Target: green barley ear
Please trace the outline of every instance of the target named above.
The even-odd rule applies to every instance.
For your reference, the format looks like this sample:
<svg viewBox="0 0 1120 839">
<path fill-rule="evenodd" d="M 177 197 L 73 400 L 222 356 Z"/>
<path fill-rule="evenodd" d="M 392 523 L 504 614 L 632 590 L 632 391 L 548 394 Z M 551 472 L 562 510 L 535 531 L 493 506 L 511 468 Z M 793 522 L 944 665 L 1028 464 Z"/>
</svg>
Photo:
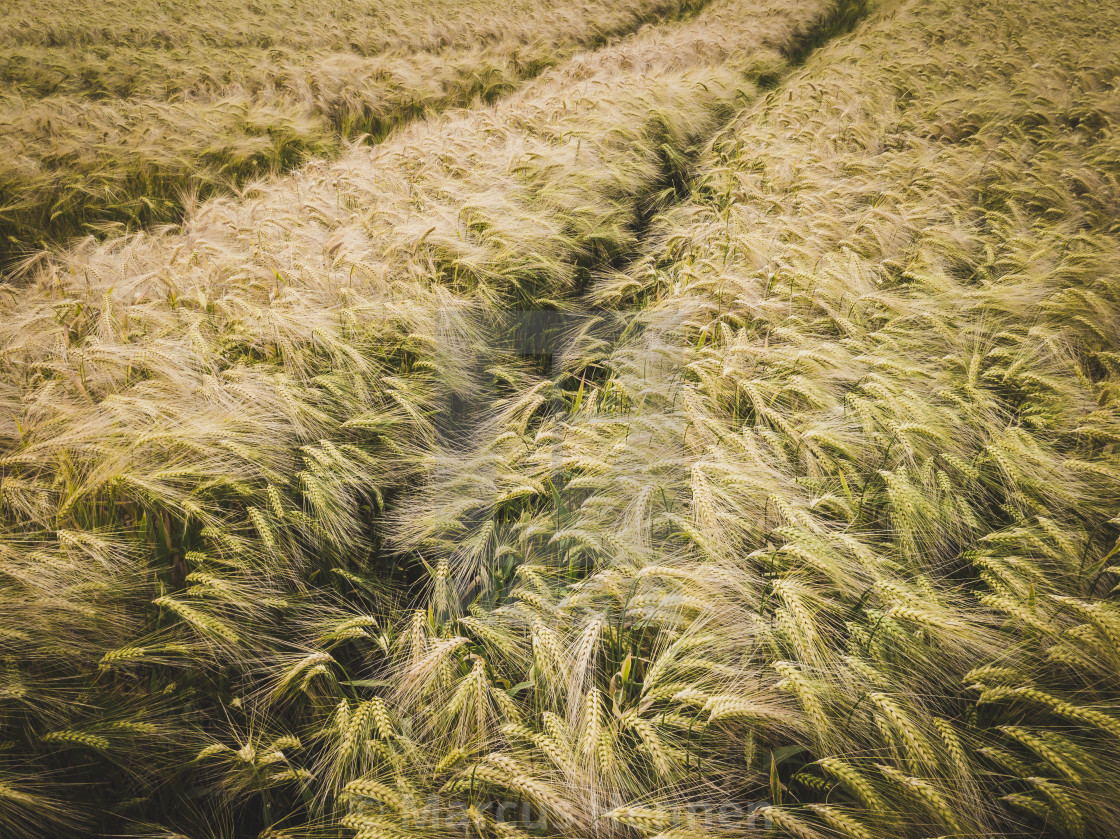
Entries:
<svg viewBox="0 0 1120 839">
<path fill-rule="evenodd" d="M 163 595 L 152 602 L 156 605 L 165 608 L 170 611 L 205 638 L 235 645 L 241 640 L 236 631 L 219 619 L 204 613 L 188 604 L 169 596 Z"/>
<path fill-rule="evenodd" d="M 676 820 L 673 813 L 647 807 L 628 806 L 617 808 L 606 814 L 607 817 L 621 824 L 636 828 L 647 833 L 660 833 L 671 828 Z"/>
<path fill-rule="evenodd" d="M 892 697 L 878 692 L 872 692 L 866 696 L 874 706 L 877 720 L 890 736 L 897 737 L 904 746 L 903 752 L 906 762 L 913 771 L 931 772 L 938 764 L 936 755 L 926 735 Z"/>
<path fill-rule="evenodd" d="M 44 794 L 35 783 L 28 783 L 28 779 L 6 772 L 0 779 L 0 800 L 4 805 L 0 813 L 0 824 L 7 833 L 14 837 L 31 837 L 45 830 L 66 830 L 73 829 L 84 820 L 85 813 L 74 802 Z"/>
<path fill-rule="evenodd" d="M 849 839 L 873 839 L 876 835 L 873 828 L 862 823 L 854 814 L 847 812 L 842 808 L 830 805 L 808 804 L 807 807 L 821 818 L 837 833 Z"/>
<path fill-rule="evenodd" d="M 826 835 L 815 828 L 811 823 L 792 813 L 790 808 L 784 808 L 780 806 L 765 806 L 755 811 L 754 817 L 772 822 L 785 832 L 797 839 L 823 839 Z"/>
<path fill-rule="evenodd" d="M 931 782 L 921 778 L 906 775 L 893 767 L 881 764 L 875 764 L 884 776 L 915 801 L 923 805 L 944 825 L 956 833 L 962 832 L 962 826 L 954 809 L 941 791 Z"/>
<path fill-rule="evenodd" d="M 620 720 L 620 726 L 624 729 L 629 729 L 636 735 L 648 759 L 658 775 L 664 778 L 670 778 L 674 772 L 673 762 L 667 749 L 655 726 L 649 721 L 633 711 L 627 711 Z"/>
<path fill-rule="evenodd" d="M 887 804 L 875 789 L 875 783 L 869 776 L 862 773 L 855 767 L 839 758 L 828 757 L 818 760 L 817 764 L 829 775 L 837 779 L 860 803 L 874 814 L 883 814 L 887 812 Z"/>
<path fill-rule="evenodd" d="M 1072 783 L 1079 783 L 1082 779 L 1081 768 L 1084 764 L 1079 764 L 1077 758 L 1064 753 L 1051 738 L 1021 726 L 1005 725 L 998 727 L 1000 731 L 1023 745 Z M 1083 750 L 1077 749 L 1079 756 L 1085 756 Z"/>
<path fill-rule="evenodd" d="M 46 733 L 40 737 L 40 741 L 44 743 L 72 745 L 90 749 L 100 752 L 104 752 L 110 749 L 110 742 L 107 738 L 94 734 L 70 730 L 63 730 Z"/>
<path fill-rule="evenodd" d="M 403 807 L 403 802 L 399 793 L 392 788 L 371 778 L 353 780 L 342 789 L 343 796 L 356 796 L 386 805 L 399 812 Z"/>
<path fill-rule="evenodd" d="M 326 678 L 332 678 L 333 674 L 327 665 L 333 664 L 335 660 L 328 652 L 312 652 L 303 657 L 281 672 L 270 694 L 270 700 L 275 702 L 283 698 L 297 686 L 301 692 L 306 692 L 310 680 L 315 677 L 321 675 Z"/>
<path fill-rule="evenodd" d="M 1025 780 L 1039 791 L 1050 804 L 1050 813 L 1056 817 L 1059 823 L 1070 836 L 1080 837 L 1085 835 L 1088 826 L 1082 814 L 1082 808 L 1076 795 L 1059 783 L 1044 778 L 1030 777 Z"/>
</svg>

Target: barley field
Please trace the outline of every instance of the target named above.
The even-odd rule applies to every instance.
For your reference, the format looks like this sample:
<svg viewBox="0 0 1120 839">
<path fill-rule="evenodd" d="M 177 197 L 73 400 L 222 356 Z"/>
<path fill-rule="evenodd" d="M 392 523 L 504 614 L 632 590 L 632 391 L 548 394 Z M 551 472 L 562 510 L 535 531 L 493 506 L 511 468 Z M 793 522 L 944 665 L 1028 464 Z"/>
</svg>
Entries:
<svg viewBox="0 0 1120 839">
<path fill-rule="evenodd" d="M 44 243 L 180 220 L 186 204 L 219 192 L 235 192 L 262 176 L 295 167 L 309 157 L 333 156 L 349 143 L 382 138 L 398 125 L 455 106 L 490 101 L 582 49 L 603 45 L 648 23 L 688 16 L 703 4 L 697 0 L 573 0 L 544 5 L 517 0 L 459 0 L 326 3 L 321 0 L 213 0 L 181 6 L 147 0 L 108 0 L 94 4 L 71 0 L 10 0 L 0 23 L 0 259 L 9 262 Z"/>
<path fill-rule="evenodd" d="M 92 9 L 20 2 L 0 27 L 3 164 L 0 215 L 10 241 L 0 300 L 0 837 L 550 839 L 1116 839 L 1120 824 L 1120 275 L 1120 8 L 1076 0 L 1053 6 L 1016 0 L 724 0 L 660 2 L 298 4 L 208 2 L 197 8 L 119 0 Z"/>
</svg>

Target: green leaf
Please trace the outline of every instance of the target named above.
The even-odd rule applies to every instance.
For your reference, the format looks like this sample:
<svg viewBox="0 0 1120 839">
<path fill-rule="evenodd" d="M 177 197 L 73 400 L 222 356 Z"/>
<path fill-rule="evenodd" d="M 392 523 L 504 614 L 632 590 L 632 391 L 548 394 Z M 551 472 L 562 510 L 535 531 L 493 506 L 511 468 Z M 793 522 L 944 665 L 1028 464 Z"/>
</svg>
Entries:
<svg viewBox="0 0 1120 839">
<path fill-rule="evenodd" d="M 795 744 L 772 750 L 772 757 L 776 766 L 780 766 L 800 754 L 811 751 L 809 746 L 802 744 Z"/>
<path fill-rule="evenodd" d="M 350 680 L 346 681 L 340 680 L 338 684 L 354 687 L 366 688 L 385 687 L 391 686 L 391 682 L 387 680 L 371 679 L 363 679 L 359 680 Z"/>
</svg>

